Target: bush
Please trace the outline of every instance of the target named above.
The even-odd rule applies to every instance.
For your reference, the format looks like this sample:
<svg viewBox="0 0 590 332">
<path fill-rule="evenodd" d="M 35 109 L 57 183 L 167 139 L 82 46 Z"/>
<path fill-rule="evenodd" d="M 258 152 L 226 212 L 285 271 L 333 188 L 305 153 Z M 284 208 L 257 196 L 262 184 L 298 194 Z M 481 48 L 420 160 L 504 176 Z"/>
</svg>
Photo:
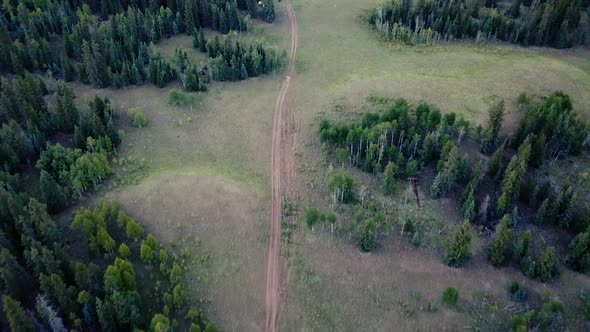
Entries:
<svg viewBox="0 0 590 332">
<path fill-rule="evenodd" d="M 525 287 L 521 284 L 516 281 L 512 281 L 509 287 L 509 292 L 512 300 L 516 302 L 525 302 L 527 298 L 527 291 Z"/>
<path fill-rule="evenodd" d="M 317 224 L 320 218 L 320 214 L 317 208 L 313 207 L 311 207 L 306 210 L 305 215 L 305 220 L 306 224 L 309 228 L 313 230 L 314 225 Z"/>
<path fill-rule="evenodd" d="M 200 102 L 201 97 L 198 95 L 185 93 L 175 89 L 174 89 L 169 92 L 168 104 L 172 106 L 193 106 Z"/>
<path fill-rule="evenodd" d="M 132 108 L 128 110 L 128 114 L 130 118 L 133 125 L 134 126 L 140 128 L 147 127 L 149 123 L 142 110 L 138 108 Z"/>
<path fill-rule="evenodd" d="M 449 306 L 456 306 L 457 303 L 459 298 L 459 293 L 457 289 L 452 287 L 449 287 L 444 290 L 442 297 L 443 302 Z"/>
<path fill-rule="evenodd" d="M 537 315 L 538 320 L 542 330 L 546 330 L 554 321 L 558 320 L 560 316 L 564 311 L 564 304 L 558 301 L 552 300 L 544 305 Z"/>
</svg>

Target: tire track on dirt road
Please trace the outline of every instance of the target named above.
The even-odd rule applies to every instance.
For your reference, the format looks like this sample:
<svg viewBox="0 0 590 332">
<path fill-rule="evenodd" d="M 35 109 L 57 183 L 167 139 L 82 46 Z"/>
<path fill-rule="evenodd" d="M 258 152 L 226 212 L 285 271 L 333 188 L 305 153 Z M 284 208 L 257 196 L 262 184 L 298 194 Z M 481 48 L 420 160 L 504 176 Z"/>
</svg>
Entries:
<svg viewBox="0 0 590 332">
<path fill-rule="evenodd" d="M 288 197 L 294 195 L 294 161 L 293 157 L 294 141 L 292 126 L 294 118 L 293 113 L 293 107 L 288 107 L 285 102 L 288 95 L 291 78 L 297 47 L 297 24 L 294 12 L 292 8 L 292 0 L 287 0 L 287 15 L 291 38 L 290 50 L 288 63 L 274 110 L 272 136 L 271 165 L 272 202 L 267 274 L 266 297 L 266 332 L 274 332 L 278 330 L 279 315 L 281 307 L 282 288 L 280 255 L 281 245 L 281 228 L 282 206 L 283 196 Z"/>
</svg>

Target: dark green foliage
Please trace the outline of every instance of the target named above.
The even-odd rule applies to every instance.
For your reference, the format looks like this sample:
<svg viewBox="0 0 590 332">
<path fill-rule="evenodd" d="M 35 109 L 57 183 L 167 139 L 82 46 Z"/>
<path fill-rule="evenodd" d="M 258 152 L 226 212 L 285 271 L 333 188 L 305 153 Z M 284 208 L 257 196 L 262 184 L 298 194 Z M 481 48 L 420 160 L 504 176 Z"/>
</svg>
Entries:
<svg viewBox="0 0 590 332">
<path fill-rule="evenodd" d="M 446 255 L 444 259 L 445 264 L 454 267 L 460 267 L 464 265 L 470 255 L 471 233 L 470 224 L 466 222 L 459 227 L 458 227 L 453 236 L 447 248 Z"/>
<path fill-rule="evenodd" d="M 518 195 L 521 181 L 525 174 L 526 173 L 531 151 L 531 141 L 529 136 L 518 149 L 518 153 L 511 160 L 507 167 L 502 184 L 502 195 L 498 198 L 497 209 L 497 213 L 501 215 L 509 211 L 513 201 Z"/>
<path fill-rule="evenodd" d="M 512 281 L 509 286 L 509 292 L 512 300 L 518 302 L 526 302 L 527 296 L 527 291 L 525 286 L 516 281 Z"/>
<path fill-rule="evenodd" d="M 482 153 L 490 154 L 495 151 L 499 135 L 502 125 L 505 110 L 504 101 L 502 100 L 492 107 L 489 111 L 489 117 L 487 125 L 482 135 L 480 144 Z"/>
<path fill-rule="evenodd" d="M 389 162 L 385 168 L 384 175 L 384 190 L 385 194 L 390 195 L 394 193 L 396 186 L 396 181 L 399 175 L 399 171 L 397 166 L 392 162 Z"/>
<path fill-rule="evenodd" d="M 56 213 L 62 211 L 65 207 L 67 202 L 68 196 L 66 190 L 56 182 L 56 181 L 49 173 L 42 169 L 40 179 L 40 188 L 42 195 L 43 200 L 46 202 L 49 213 Z"/>
<path fill-rule="evenodd" d="M 458 302 L 459 298 L 459 292 L 457 288 L 449 287 L 450 288 L 446 288 L 443 292 L 442 299 L 445 304 L 452 307 L 456 306 Z"/>
<path fill-rule="evenodd" d="M 517 131 L 513 134 L 512 143 L 515 147 L 520 144 L 531 134 L 536 135 L 537 139 L 533 157 L 536 165 L 540 165 L 540 162 L 544 159 L 553 159 L 570 155 L 576 155 L 580 153 L 585 139 L 588 132 L 588 128 L 577 112 L 573 110 L 572 102 L 569 96 L 561 92 L 554 92 L 542 103 L 529 108 L 520 122 Z"/>
<path fill-rule="evenodd" d="M 167 86 L 165 85 L 175 79 L 177 74 L 175 70 L 169 62 L 160 56 L 158 55 L 151 58 L 149 65 L 149 78 L 151 83 L 161 88 Z"/>
<path fill-rule="evenodd" d="M 286 53 L 279 54 L 276 50 L 265 48 L 261 43 L 254 43 L 249 45 L 242 42 L 231 33 L 222 40 L 217 37 L 206 42 L 206 48 L 209 58 L 208 68 L 211 70 L 211 79 L 218 81 L 237 81 L 270 73 L 277 69 L 281 68 L 286 62 Z"/>
<path fill-rule="evenodd" d="M 479 10 L 480 3 L 476 1 L 437 1 L 433 0 L 421 1 L 402 1 L 388 0 L 368 17 L 368 22 L 378 30 L 382 36 L 389 40 L 395 40 L 407 43 L 429 43 L 436 40 L 450 40 L 454 38 L 467 39 L 498 39 L 503 41 L 525 45 L 550 46 L 561 48 L 582 44 L 584 40 L 584 26 L 580 24 L 581 14 L 585 6 L 583 1 L 560 0 L 552 2 L 541 2 L 531 9 L 527 9 L 527 15 L 521 15 L 520 0 L 515 2 L 508 11 L 496 9 L 498 0 L 485 0 L 486 7 L 495 9 L 491 10 Z"/>
<path fill-rule="evenodd" d="M 523 233 L 521 237 L 517 240 L 513 253 L 513 258 L 518 262 L 519 262 L 528 256 L 529 247 L 530 247 L 532 239 L 532 234 L 530 230 L 528 230 L 524 233 Z"/>
<path fill-rule="evenodd" d="M 488 259 L 494 266 L 499 267 L 503 265 L 509 250 L 512 237 L 512 232 L 509 227 L 510 221 L 510 215 L 505 215 L 502 219 L 496 230 L 494 238 L 490 244 L 488 248 Z"/>
<path fill-rule="evenodd" d="M 183 86 L 185 91 L 190 92 L 202 91 L 206 91 L 206 86 L 200 82 L 199 77 L 199 72 L 196 66 L 192 66 L 188 67 L 184 73 Z"/>
<path fill-rule="evenodd" d="M 545 282 L 551 280 L 555 276 L 559 274 L 558 257 L 555 248 L 552 246 L 548 246 L 539 261 L 538 266 L 538 275 L 540 280 Z"/>
<path fill-rule="evenodd" d="M 16 299 L 22 299 L 22 295 L 21 290 L 29 286 L 26 284 L 31 281 L 29 275 L 19 263 L 14 256 L 10 253 L 8 249 L 2 248 L 0 251 L 0 290 L 3 294 L 7 294 Z"/>
<path fill-rule="evenodd" d="M 590 270 L 590 231 L 586 229 L 586 231 L 579 233 L 571 242 L 569 246 L 569 251 L 566 260 L 567 265 L 573 269 L 577 271 L 584 272 Z"/>
</svg>

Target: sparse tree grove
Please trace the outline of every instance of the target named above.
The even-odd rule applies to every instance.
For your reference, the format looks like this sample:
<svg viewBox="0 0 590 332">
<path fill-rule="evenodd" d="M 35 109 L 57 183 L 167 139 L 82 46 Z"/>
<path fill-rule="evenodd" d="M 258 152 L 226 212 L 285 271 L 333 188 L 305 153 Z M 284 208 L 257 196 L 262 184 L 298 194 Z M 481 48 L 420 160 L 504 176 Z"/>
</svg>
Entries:
<svg viewBox="0 0 590 332">
<path fill-rule="evenodd" d="M 584 208 L 579 206 L 575 187 L 568 181 L 551 181 L 539 168 L 546 170 L 557 159 L 564 159 L 581 153 L 588 143 L 588 126 L 573 108 L 570 97 L 561 92 L 556 92 L 538 102 L 528 98 L 519 97 L 519 106 L 525 113 L 513 132 L 505 136 L 502 130 L 505 107 L 503 100 L 496 103 L 488 110 L 488 120 L 484 126 L 471 130 L 468 122 L 452 113 L 443 116 L 437 108 L 422 102 L 413 107 L 404 99 L 391 100 L 372 96 L 366 101 L 378 112 L 368 112 L 356 120 L 338 124 L 323 118 L 319 124 L 319 139 L 329 157 L 333 157 L 344 170 L 332 176 L 327 183 L 333 204 L 349 203 L 356 204 L 357 219 L 341 229 L 357 240 L 358 247 L 363 251 L 373 251 L 381 238 L 393 233 L 391 220 L 398 220 L 402 235 L 411 234 L 412 242 L 420 246 L 421 234 L 416 228 L 416 218 L 403 217 L 395 208 L 387 208 L 383 200 L 377 204 L 372 192 L 349 171 L 348 167 L 356 168 L 380 178 L 382 186 L 376 190 L 382 193 L 385 200 L 402 201 L 402 210 L 408 202 L 408 198 L 415 199 L 420 208 L 422 192 L 427 191 L 431 199 L 456 198 L 460 213 L 467 222 L 460 226 L 454 226 L 454 233 L 449 235 L 444 262 L 455 268 L 465 264 L 470 256 L 471 222 L 492 230 L 487 246 L 487 258 L 497 268 L 511 264 L 518 265 L 526 276 L 548 282 L 559 274 L 559 256 L 555 246 L 548 245 L 541 251 L 534 250 L 534 234 L 520 223 L 527 221 L 541 226 L 560 227 L 579 234 L 571 241 L 564 262 L 575 271 L 589 270 L 590 245 Z M 466 152 L 464 144 L 469 141 L 479 143 L 481 153 L 473 156 Z M 419 180 L 425 183 L 418 187 Z"/>
</svg>

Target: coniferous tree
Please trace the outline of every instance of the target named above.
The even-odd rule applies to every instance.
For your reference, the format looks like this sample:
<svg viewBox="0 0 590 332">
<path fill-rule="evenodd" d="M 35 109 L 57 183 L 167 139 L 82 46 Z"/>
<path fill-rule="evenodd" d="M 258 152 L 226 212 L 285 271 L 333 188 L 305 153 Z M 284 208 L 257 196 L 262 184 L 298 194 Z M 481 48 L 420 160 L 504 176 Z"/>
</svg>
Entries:
<svg viewBox="0 0 590 332">
<path fill-rule="evenodd" d="M 467 222 L 465 222 L 457 229 L 452 238 L 447 249 L 447 252 L 444 260 L 447 265 L 454 267 L 460 267 L 466 262 L 470 255 L 471 233 L 470 224 Z"/>
<path fill-rule="evenodd" d="M 512 237 L 512 232 L 509 227 L 510 221 L 510 216 L 505 214 L 496 230 L 494 238 L 490 244 L 488 248 L 488 258 L 494 266 L 499 267 L 503 265 L 505 261 L 506 257 L 508 253 L 509 247 Z"/>
<path fill-rule="evenodd" d="M 4 296 L 3 301 L 3 309 L 6 316 L 10 325 L 11 330 L 17 332 L 27 332 L 29 331 L 34 332 L 35 330 L 34 326 L 31 320 L 25 312 L 18 301 L 13 299 L 9 296 Z"/>
<path fill-rule="evenodd" d="M 517 241 L 515 247 L 513 256 L 516 261 L 519 262 L 527 256 L 532 239 L 532 234 L 530 230 L 527 230 Z"/>
<path fill-rule="evenodd" d="M 567 265 L 573 269 L 577 271 L 584 272 L 590 269 L 590 231 L 587 230 L 579 233 L 571 242 L 569 246 L 569 251 L 566 260 Z"/>
<path fill-rule="evenodd" d="M 493 152 L 496 148 L 496 146 L 503 120 L 504 114 L 504 101 L 502 100 L 489 109 L 489 118 L 481 140 L 481 151 L 484 153 L 489 154 Z"/>
<path fill-rule="evenodd" d="M 65 189 L 57 183 L 57 182 L 49 173 L 42 169 L 40 179 L 40 187 L 43 199 L 46 202 L 49 213 L 56 213 L 61 211 L 65 208 L 67 201 L 68 197 Z"/>
</svg>

